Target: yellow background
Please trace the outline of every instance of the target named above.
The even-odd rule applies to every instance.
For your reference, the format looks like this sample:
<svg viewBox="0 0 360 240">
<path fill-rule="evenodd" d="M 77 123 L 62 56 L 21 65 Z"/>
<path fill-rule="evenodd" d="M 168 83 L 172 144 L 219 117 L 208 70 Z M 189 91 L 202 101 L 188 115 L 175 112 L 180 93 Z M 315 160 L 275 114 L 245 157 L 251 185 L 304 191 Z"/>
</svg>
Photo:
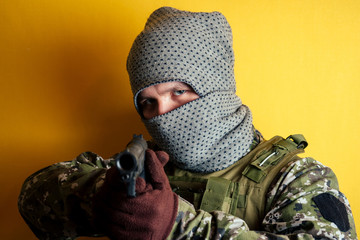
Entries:
<svg viewBox="0 0 360 240">
<path fill-rule="evenodd" d="M 91 150 L 107 158 L 122 149 L 133 133 L 145 133 L 145 129 L 138 118 L 132 104 L 125 64 L 127 54 L 134 38 L 142 29 L 149 14 L 157 8 L 166 5 L 193 11 L 220 11 L 226 16 L 233 30 L 236 62 L 235 68 L 239 97 L 252 109 L 255 125 L 267 139 L 275 135 L 287 136 L 294 133 L 303 133 L 310 144 L 306 153 L 332 168 L 338 176 L 341 190 L 349 199 L 360 233 L 360 167 L 359 154 L 360 112 L 360 2 L 356 0 L 256 0 L 203 0 L 199 1 L 191 0 L 131 0 L 0 0 L 0 193 L 0 225 L 1 239 L 35 239 L 19 215 L 17 209 L 17 198 L 23 180 L 36 170 L 56 162 L 70 160 L 83 151 Z"/>
</svg>

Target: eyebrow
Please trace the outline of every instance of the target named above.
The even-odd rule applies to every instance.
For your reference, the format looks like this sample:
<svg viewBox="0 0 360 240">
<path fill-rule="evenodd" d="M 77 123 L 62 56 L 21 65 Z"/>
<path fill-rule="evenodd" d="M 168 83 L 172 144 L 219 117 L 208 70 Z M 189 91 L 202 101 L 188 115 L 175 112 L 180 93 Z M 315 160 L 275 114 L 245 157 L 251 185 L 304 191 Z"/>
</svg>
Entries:
<svg viewBox="0 0 360 240">
<path fill-rule="evenodd" d="M 181 90 L 185 88 L 186 89 L 191 89 L 192 91 L 192 87 L 189 85 L 183 82 L 176 82 L 176 85 L 174 85 L 169 89 L 167 89 L 171 91 L 178 90 L 180 89 Z"/>
</svg>

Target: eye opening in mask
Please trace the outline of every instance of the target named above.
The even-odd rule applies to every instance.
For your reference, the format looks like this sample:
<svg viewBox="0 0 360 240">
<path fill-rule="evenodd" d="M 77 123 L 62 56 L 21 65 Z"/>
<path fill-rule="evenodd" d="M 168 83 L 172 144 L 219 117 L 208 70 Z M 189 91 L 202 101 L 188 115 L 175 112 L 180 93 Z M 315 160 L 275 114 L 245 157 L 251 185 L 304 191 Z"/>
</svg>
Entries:
<svg viewBox="0 0 360 240">
<path fill-rule="evenodd" d="M 161 115 L 171 111 L 183 105 L 200 97 L 190 85 L 185 82 L 181 81 L 168 81 L 166 82 L 160 82 L 156 84 L 153 84 L 139 91 L 137 95 L 136 107 L 142 118 L 149 119 L 159 115 Z"/>
</svg>

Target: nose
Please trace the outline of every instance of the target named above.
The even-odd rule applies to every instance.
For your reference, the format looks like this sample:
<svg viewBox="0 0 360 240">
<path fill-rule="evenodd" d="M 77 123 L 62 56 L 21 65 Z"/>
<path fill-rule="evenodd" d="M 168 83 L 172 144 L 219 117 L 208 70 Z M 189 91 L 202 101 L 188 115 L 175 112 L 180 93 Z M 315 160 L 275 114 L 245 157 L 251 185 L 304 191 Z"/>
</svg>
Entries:
<svg viewBox="0 0 360 240">
<path fill-rule="evenodd" d="M 157 102 L 157 115 L 161 115 L 166 113 L 176 108 L 177 107 L 175 103 L 169 99 L 165 98 L 159 98 Z"/>
</svg>

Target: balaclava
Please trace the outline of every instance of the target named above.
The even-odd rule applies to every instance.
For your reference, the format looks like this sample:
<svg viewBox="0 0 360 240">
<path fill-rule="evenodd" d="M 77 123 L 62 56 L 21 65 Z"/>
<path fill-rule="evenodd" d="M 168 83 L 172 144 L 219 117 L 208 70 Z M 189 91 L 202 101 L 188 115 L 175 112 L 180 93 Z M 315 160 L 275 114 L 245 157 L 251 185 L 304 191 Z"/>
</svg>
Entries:
<svg viewBox="0 0 360 240">
<path fill-rule="evenodd" d="M 219 11 L 210 13 L 181 11 L 170 7 L 162 7 L 151 14 L 143 30 L 136 38 L 130 51 L 127 62 L 127 68 L 134 97 L 135 106 L 142 116 L 137 101 L 138 94 L 144 89 L 155 84 L 173 81 L 179 81 L 184 82 L 191 86 L 200 97 L 169 112 L 149 119 L 143 119 L 144 124 L 157 145 L 168 153 L 172 162 L 180 168 L 194 172 L 208 173 L 217 171 L 227 168 L 249 152 L 252 141 L 254 137 L 251 112 L 248 107 L 242 104 L 241 100 L 235 93 L 236 89 L 234 75 L 234 57 L 232 45 L 232 34 L 231 29 L 225 17 Z"/>
</svg>

